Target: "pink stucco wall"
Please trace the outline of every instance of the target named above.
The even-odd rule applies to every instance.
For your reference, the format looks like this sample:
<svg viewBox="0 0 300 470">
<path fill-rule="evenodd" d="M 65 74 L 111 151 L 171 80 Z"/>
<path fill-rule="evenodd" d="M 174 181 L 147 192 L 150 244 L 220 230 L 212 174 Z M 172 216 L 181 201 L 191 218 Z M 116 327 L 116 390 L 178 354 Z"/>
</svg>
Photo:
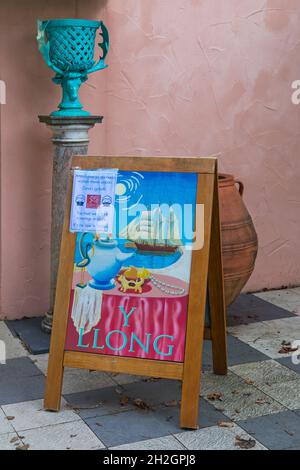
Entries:
<svg viewBox="0 0 300 470">
<path fill-rule="evenodd" d="M 1 316 L 12 318 L 43 314 L 48 305 L 51 154 L 50 133 L 37 120 L 37 115 L 51 112 L 59 101 L 59 89 L 50 82 L 51 74 L 38 54 L 34 38 L 36 18 L 71 17 L 103 18 L 109 27 L 112 46 L 108 60 L 109 70 L 94 75 L 83 88 L 82 99 L 91 112 L 105 114 L 105 123 L 91 133 L 90 154 L 137 154 L 204 155 L 221 152 L 221 170 L 236 174 L 246 185 L 245 200 L 253 216 L 260 240 L 260 250 L 255 272 L 246 289 L 250 290 L 300 284 L 299 164 L 300 136 L 300 108 L 291 103 L 291 83 L 300 77 L 300 0 L 148 0 L 6 0 L 0 2 L 0 78 L 7 84 L 7 103 L 1 110 Z"/>
</svg>

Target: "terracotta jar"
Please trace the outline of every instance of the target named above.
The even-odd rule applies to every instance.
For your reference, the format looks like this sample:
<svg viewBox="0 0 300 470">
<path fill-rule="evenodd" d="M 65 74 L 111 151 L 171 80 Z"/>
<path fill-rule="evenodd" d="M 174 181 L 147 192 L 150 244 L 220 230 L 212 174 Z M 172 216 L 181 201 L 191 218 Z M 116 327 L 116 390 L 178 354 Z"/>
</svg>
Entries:
<svg viewBox="0 0 300 470">
<path fill-rule="evenodd" d="M 226 305 L 229 306 L 238 296 L 250 277 L 254 269 L 258 248 L 258 241 L 257 236 L 252 219 L 242 199 L 244 188 L 243 183 L 235 179 L 233 175 L 221 174 L 219 176 L 220 203 L 222 238 L 222 246 L 225 286 Z"/>
</svg>

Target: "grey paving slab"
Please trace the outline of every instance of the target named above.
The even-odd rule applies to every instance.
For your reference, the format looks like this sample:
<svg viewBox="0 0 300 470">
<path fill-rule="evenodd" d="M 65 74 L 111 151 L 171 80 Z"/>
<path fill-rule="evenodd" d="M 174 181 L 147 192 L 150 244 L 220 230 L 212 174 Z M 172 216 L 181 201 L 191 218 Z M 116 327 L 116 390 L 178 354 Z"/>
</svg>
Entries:
<svg viewBox="0 0 300 470">
<path fill-rule="evenodd" d="M 22 440 L 21 440 L 17 434 L 17 433 L 12 432 L 12 433 L 1 434 L 0 437 L 0 449 L 1 451 L 6 450 L 16 450 L 16 447 L 21 445 L 22 447 L 23 443 Z"/>
<path fill-rule="evenodd" d="M 84 418 L 85 422 L 101 441 L 108 447 L 113 447 L 149 439 L 164 437 L 170 435 L 173 429 L 173 425 L 156 417 L 156 413 L 152 411 L 140 410 L 135 409 L 121 413 L 90 418 Z"/>
<path fill-rule="evenodd" d="M 132 400 L 137 399 L 141 399 L 150 406 L 154 407 L 174 400 L 180 401 L 181 397 L 181 382 L 173 380 L 162 380 L 152 381 L 142 381 L 124 385 L 124 393 Z"/>
<path fill-rule="evenodd" d="M 241 427 L 268 448 L 272 450 L 295 449 L 300 449 L 300 416 L 291 411 L 287 411 L 279 413 L 238 422 L 239 426 Z"/>
<path fill-rule="evenodd" d="M 300 290 L 296 288 L 297 289 L 286 289 L 273 291 L 269 291 L 256 294 L 255 295 L 260 298 L 277 306 L 282 308 L 295 314 L 300 315 Z"/>
<path fill-rule="evenodd" d="M 4 342 L 5 346 L 5 349 L 6 359 L 10 359 L 13 358 L 27 356 L 28 352 L 21 343 L 18 338 L 15 337 L 5 323 L 5 322 L 0 320 L 0 340 Z"/>
<path fill-rule="evenodd" d="M 292 356 L 295 353 L 289 352 L 282 354 L 282 346 L 283 342 L 292 344 L 300 339 L 300 316 L 295 315 L 291 318 L 286 318 L 267 321 L 245 325 L 236 326 L 227 328 L 230 334 L 268 356 L 274 359 L 279 359 Z"/>
<path fill-rule="evenodd" d="M 230 371 L 227 376 L 217 376 L 208 371 L 203 374 L 201 395 L 211 403 L 215 407 L 232 420 L 237 421 L 243 420 L 252 417 L 265 415 L 273 413 L 277 413 L 285 409 L 283 405 L 279 403 L 268 395 L 247 382 L 243 379 Z M 220 399 L 211 399 L 217 395 Z"/>
<path fill-rule="evenodd" d="M 296 446 L 290 446 L 292 447 L 282 449 L 282 450 L 287 451 L 298 451 L 300 450 L 300 446 L 298 445 Z"/>
<path fill-rule="evenodd" d="M 40 375 L 31 376 L 25 377 L 16 377 L 3 382 L 0 386 L 0 406 L 10 404 L 39 399 L 43 398 L 44 394 L 44 386 L 45 378 L 42 374 Z"/>
<path fill-rule="evenodd" d="M 296 316 L 292 312 L 275 305 L 260 298 L 255 295 L 243 294 L 238 297 L 238 298 L 228 309 L 227 322 L 228 326 L 245 325 L 258 322 L 278 319 Z"/>
<path fill-rule="evenodd" d="M 175 436 L 188 450 L 242 450 L 236 444 L 236 436 L 240 436 L 244 439 L 254 439 L 250 435 L 244 432 L 239 426 L 236 425 L 232 428 L 223 428 L 215 426 L 205 429 L 176 434 Z M 260 442 L 255 442 L 254 447 L 250 450 L 265 450 L 265 448 Z"/>
<path fill-rule="evenodd" d="M 27 446 L 28 444 L 30 450 L 95 450 L 102 449 L 105 447 L 102 443 L 82 420 L 77 420 L 77 421 L 41 427 L 39 428 L 22 431 L 23 441 Z"/>
<path fill-rule="evenodd" d="M 286 367 L 292 370 L 298 374 L 300 374 L 300 365 L 300 361 L 296 361 L 299 362 L 298 364 L 296 364 L 293 362 L 291 357 L 283 357 L 285 358 L 278 359 L 275 361 Z"/>
<path fill-rule="evenodd" d="M 182 450 L 186 449 L 177 439 L 172 436 L 166 436 L 166 437 L 136 442 L 115 447 L 111 447 L 110 450 Z"/>
<path fill-rule="evenodd" d="M 258 385 L 258 388 L 266 394 L 271 397 L 279 403 L 291 410 L 295 410 L 300 408 L 300 379 L 288 382 L 268 385 L 268 384 Z"/>
<path fill-rule="evenodd" d="M 54 412 L 44 411 L 43 406 L 43 400 L 28 401 L 20 403 L 16 403 L 8 405 L 4 405 L 2 408 L 6 416 L 12 416 L 15 418 L 9 423 L 12 423 L 14 430 L 18 432 L 30 429 L 39 428 L 52 425 L 81 420 L 77 413 L 67 407 L 65 402 L 62 398 L 61 407 L 59 412 Z"/>
<path fill-rule="evenodd" d="M 199 416 L 198 423 L 200 428 L 205 428 L 217 425 L 223 422 L 230 422 L 230 419 L 223 414 L 223 413 L 219 411 L 207 401 L 202 398 L 201 397 L 199 405 Z M 179 404 L 176 406 L 162 406 L 156 409 L 155 412 L 157 419 L 162 420 L 166 420 L 169 424 L 173 426 L 171 431 L 174 433 L 180 432 L 180 408 Z"/>
<path fill-rule="evenodd" d="M 12 426 L 11 422 L 8 420 L 6 415 L 2 409 L 1 407 L 0 410 L 0 435 L 3 434 L 7 434 L 11 432 L 14 432 L 14 428 Z"/>
<path fill-rule="evenodd" d="M 32 362 L 30 358 L 26 357 L 20 357 L 18 358 L 8 359 L 5 364 L 0 364 L 0 385 L 1 385 L 9 380 L 19 380 L 24 377 L 28 377 L 41 375 L 41 372 L 37 366 Z"/>
<path fill-rule="evenodd" d="M 107 374 L 113 381 L 119 385 L 124 385 L 128 383 L 138 382 L 143 380 L 144 378 L 145 380 L 145 376 L 141 376 L 125 374 L 111 373 L 107 373 Z"/>
<path fill-rule="evenodd" d="M 0 365 L 0 405 L 4 405 L 42 398 L 44 390 L 44 382 L 45 378 L 39 370 L 28 357 L 22 357 L 8 360 L 5 365 Z"/>
<path fill-rule="evenodd" d="M 39 317 L 37 318 L 30 318 L 19 320 L 11 321 L 7 321 L 6 323 L 9 329 L 12 331 L 13 335 L 19 337 L 25 345 L 28 350 L 31 354 L 43 354 L 49 352 L 50 342 L 50 335 L 45 333 L 41 329 L 41 320 L 43 320 Z"/>
<path fill-rule="evenodd" d="M 268 360 L 268 356 L 267 356 L 253 347 L 249 346 L 247 343 L 243 342 L 231 335 L 227 335 L 228 351 L 228 365 L 231 366 L 252 362 Z M 212 369 L 212 360 L 211 341 L 204 341 L 203 358 L 203 370 L 207 370 Z"/>
<path fill-rule="evenodd" d="M 270 360 L 259 362 L 255 362 L 247 364 L 233 366 L 229 369 L 239 376 L 248 381 L 252 381 L 254 385 L 261 386 L 269 386 L 277 384 L 291 382 L 300 379 L 296 372 L 286 367 L 274 360 Z"/>
<path fill-rule="evenodd" d="M 130 409 L 134 409 L 134 405 L 129 402 L 127 404 L 122 401 L 122 397 L 126 396 L 125 391 L 120 387 L 116 386 L 70 394 L 65 394 L 64 397 L 71 408 L 75 409 L 82 418 L 90 418 L 119 413 L 126 411 Z"/>
<path fill-rule="evenodd" d="M 69 405 L 76 409 L 82 418 L 95 417 L 110 414 L 120 413 L 131 409 L 135 409 L 134 400 L 138 399 L 142 401 L 150 408 L 154 408 L 174 400 L 179 401 L 181 398 L 181 382 L 170 380 L 159 380 L 157 381 L 148 381 L 136 382 L 120 386 L 108 387 L 101 389 L 64 395 Z"/>
</svg>

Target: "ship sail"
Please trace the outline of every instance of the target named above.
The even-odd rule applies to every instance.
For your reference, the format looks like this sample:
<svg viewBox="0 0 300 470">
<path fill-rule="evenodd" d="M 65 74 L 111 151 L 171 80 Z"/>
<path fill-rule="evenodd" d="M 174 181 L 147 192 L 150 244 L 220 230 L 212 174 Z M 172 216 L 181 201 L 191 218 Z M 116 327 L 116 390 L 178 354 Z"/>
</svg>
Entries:
<svg viewBox="0 0 300 470">
<path fill-rule="evenodd" d="M 137 245 L 139 249 L 143 249 L 149 251 L 175 251 L 182 243 L 180 235 L 179 222 L 173 208 L 170 208 L 167 218 L 163 213 L 160 206 L 151 211 L 149 210 L 143 212 L 126 226 L 120 233 L 120 237 L 132 241 Z"/>
<path fill-rule="evenodd" d="M 182 244 L 180 233 L 179 221 L 175 214 L 174 210 L 171 208 L 170 210 L 169 227 L 167 238 L 171 243 L 178 244 Z"/>
</svg>

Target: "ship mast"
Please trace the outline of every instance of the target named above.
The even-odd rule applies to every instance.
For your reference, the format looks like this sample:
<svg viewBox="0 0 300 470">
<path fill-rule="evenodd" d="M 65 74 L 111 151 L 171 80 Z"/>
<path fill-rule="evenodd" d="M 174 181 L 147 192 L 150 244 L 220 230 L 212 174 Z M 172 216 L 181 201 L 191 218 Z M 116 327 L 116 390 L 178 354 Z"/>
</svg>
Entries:
<svg viewBox="0 0 300 470">
<path fill-rule="evenodd" d="M 156 246 L 157 242 L 159 227 L 159 220 L 157 216 L 155 222 L 154 237 L 154 246 Z"/>
<path fill-rule="evenodd" d="M 149 206 L 148 211 L 148 239 L 144 242 L 147 244 L 151 243 L 151 225 L 152 221 L 151 218 L 152 220 L 151 213 L 151 206 Z M 149 231 L 150 229 L 150 233 Z"/>
<path fill-rule="evenodd" d="M 174 231 L 175 225 L 175 216 L 174 211 L 171 206 L 171 203 L 170 205 L 170 232 L 169 238 L 170 236 L 170 243 L 172 239 L 173 241 L 175 237 L 175 229 Z"/>
</svg>

